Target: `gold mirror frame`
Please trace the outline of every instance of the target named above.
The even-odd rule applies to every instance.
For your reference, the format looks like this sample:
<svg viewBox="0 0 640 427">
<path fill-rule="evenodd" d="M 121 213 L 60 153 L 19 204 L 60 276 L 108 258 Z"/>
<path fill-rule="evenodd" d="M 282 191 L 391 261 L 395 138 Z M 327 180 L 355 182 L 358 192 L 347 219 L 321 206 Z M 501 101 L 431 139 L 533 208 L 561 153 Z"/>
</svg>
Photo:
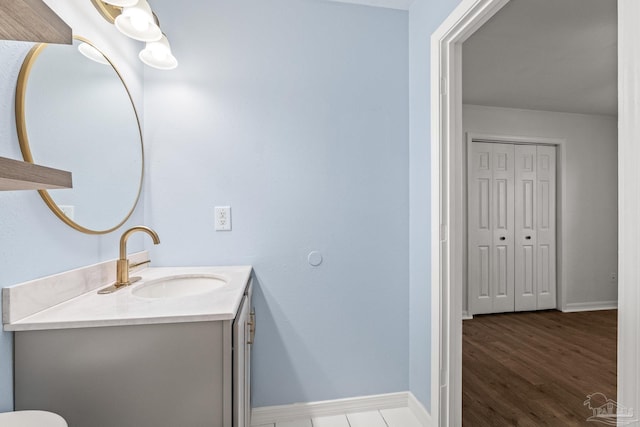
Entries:
<svg viewBox="0 0 640 427">
<path fill-rule="evenodd" d="M 122 9 L 118 7 L 111 5 L 105 3 L 100 0 L 91 0 L 92 3 L 104 19 L 113 24 L 115 23 L 115 18 L 122 13 Z"/>
<path fill-rule="evenodd" d="M 97 10 L 104 19 L 111 24 L 115 24 L 115 20 L 118 16 L 122 14 L 122 8 L 105 3 L 100 0 L 91 0 L 92 3 Z M 159 25 L 159 20 L 156 14 L 152 12 L 153 17 L 157 25 Z"/>
<path fill-rule="evenodd" d="M 125 89 L 133 109 L 140 139 L 141 151 L 141 171 L 137 194 L 132 207 L 123 219 L 114 227 L 104 230 L 92 230 L 81 225 L 72 220 L 63 213 L 47 190 L 37 190 L 46 204 L 58 218 L 75 230 L 88 234 L 96 235 L 107 234 L 118 229 L 130 218 L 138 204 L 141 194 L 144 176 L 144 165 L 145 161 L 143 136 L 138 113 L 129 89 L 119 71 L 108 56 L 106 55 L 91 42 L 82 36 L 74 35 L 73 39 L 86 43 L 98 50 L 105 58 L 116 73 Z M 16 90 L 15 109 L 16 124 L 19 143 L 24 160 L 29 163 L 35 163 L 31 151 L 27 132 L 25 104 L 28 79 L 32 68 L 38 57 L 49 44 L 41 43 L 35 45 L 26 56 L 19 73 Z"/>
</svg>

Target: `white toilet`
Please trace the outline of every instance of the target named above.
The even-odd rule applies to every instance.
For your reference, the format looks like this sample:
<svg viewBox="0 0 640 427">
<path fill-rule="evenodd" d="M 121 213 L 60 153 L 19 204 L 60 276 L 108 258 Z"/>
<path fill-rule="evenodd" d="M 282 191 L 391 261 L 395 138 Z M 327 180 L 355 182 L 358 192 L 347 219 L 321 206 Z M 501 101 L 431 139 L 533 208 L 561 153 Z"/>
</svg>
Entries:
<svg viewBox="0 0 640 427">
<path fill-rule="evenodd" d="M 54 413 L 42 411 L 18 411 L 12 412 L 0 413 L 0 427 L 68 427 L 68 425 L 62 417 Z"/>
</svg>

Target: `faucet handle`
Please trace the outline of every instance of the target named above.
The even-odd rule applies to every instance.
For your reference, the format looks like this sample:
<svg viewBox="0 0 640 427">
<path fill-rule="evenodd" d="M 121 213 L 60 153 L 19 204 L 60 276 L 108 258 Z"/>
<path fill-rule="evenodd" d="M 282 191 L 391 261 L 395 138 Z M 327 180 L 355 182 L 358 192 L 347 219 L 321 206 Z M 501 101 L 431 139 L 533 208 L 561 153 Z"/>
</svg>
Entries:
<svg viewBox="0 0 640 427">
<path fill-rule="evenodd" d="M 132 269 L 142 265 L 150 263 L 152 261 L 149 259 L 144 261 L 143 261 L 132 264 L 129 264 L 129 270 L 133 270 Z"/>
</svg>

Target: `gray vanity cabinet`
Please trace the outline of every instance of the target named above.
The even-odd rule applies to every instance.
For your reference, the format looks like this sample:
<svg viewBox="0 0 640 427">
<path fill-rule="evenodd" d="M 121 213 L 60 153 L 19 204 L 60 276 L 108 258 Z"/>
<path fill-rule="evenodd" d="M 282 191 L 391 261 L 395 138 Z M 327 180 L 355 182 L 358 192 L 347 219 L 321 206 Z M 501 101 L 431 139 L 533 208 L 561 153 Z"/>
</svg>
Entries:
<svg viewBox="0 0 640 427">
<path fill-rule="evenodd" d="M 233 427 L 250 427 L 250 370 L 251 348 L 252 343 L 255 332 L 255 315 L 252 309 L 251 302 L 251 289 L 244 298 L 233 325 Z"/>
<path fill-rule="evenodd" d="M 55 412 L 63 416 L 72 427 L 250 427 L 250 363 L 252 328 L 251 282 L 249 281 L 235 320 L 150 324 L 50 330 L 20 331 L 15 333 L 15 410 L 37 409 Z"/>
</svg>

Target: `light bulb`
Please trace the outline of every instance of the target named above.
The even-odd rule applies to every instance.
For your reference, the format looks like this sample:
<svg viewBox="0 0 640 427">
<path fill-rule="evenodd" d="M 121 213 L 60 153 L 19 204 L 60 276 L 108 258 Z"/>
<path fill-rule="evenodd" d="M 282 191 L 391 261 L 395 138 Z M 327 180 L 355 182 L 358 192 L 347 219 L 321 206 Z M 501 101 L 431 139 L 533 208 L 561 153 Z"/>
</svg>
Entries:
<svg viewBox="0 0 640 427">
<path fill-rule="evenodd" d="M 79 52 L 89 59 L 98 63 L 106 65 L 109 65 L 109 63 L 102 53 L 97 49 L 91 45 L 85 42 L 83 42 L 78 45 Z"/>
<path fill-rule="evenodd" d="M 132 27 L 136 30 L 140 32 L 142 32 L 146 31 L 149 27 L 149 23 L 148 18 L 140 14 L 136 13 L 131 15 L 130 20 Z"/>
<path fill-rule="evenodd" d="M 161 61 L 166 60 L 167 56 L 167 52 L 161 49 L 153 49 L 152 48 L 151 53 L 154 59 Z"/>
<path fill-rule="evenodd" d="M 140 52 L 139 57 L 142 62 L 151 67 L 164 70 L 169 70 L 177 67 L 178 63 L 177 59 L 173 56 L 168 40 L 163 34 L 161 39 L 157 41 L 147 43 L 145 49 Z"/>
<path fill-rule="evenodd" d="M 136 40 L 148 42 L 158 41 L 162 36 L 162 32 L 159 27 L 155 22 L 150 6 L 146 0 L 139 0 L 134 6 L 123 8 L 122 13 L 116 17 L 115 22 L 116 28 L 125 35 Z"/>
</svg>

